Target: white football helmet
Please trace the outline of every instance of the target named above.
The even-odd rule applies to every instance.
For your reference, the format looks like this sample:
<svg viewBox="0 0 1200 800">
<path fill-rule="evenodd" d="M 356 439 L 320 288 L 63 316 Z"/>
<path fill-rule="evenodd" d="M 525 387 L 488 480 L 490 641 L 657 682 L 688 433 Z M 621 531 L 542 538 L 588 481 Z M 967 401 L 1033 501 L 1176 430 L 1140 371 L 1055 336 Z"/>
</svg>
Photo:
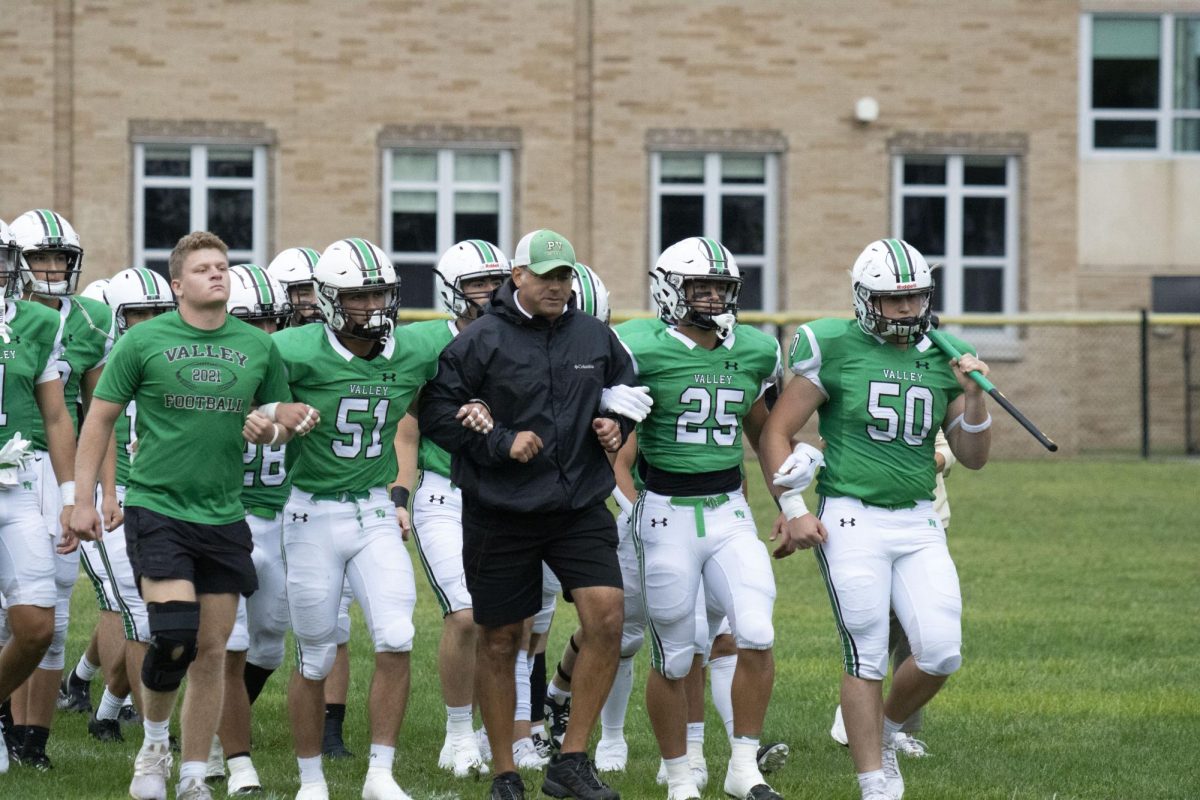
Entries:
<svg viewBox="0 0 1200 800">
<path fill-rule="evenodd" d="M 853 299 L 856 317 L 862 330 L 868 334 L 906 342 L 915 342 L 929 329 L 932 315 L 932 299 L 934 284 L 931 268 L 921 253 L 904 241 L 892 238 L 875 241 L 868 245 L 855 261 L 851 271 Z M 899 319 L 883 316 L 880 298 L 887 295 L 920 295 L 918 315 Z"/>
<path fill-rule="evenodd" d="M 609 299 L 609 293 L 604 283 L 596 272 L 588 266 L 577 262 L 574 266 L 574 274 L 572 284 L 576 306 L 579 310 L 598 318 L 606 324 L 610 323 L 611 315 L 611 309 Z"/>
<path fill-rule="evenodd" d="M 17 296 L 20 292 L 20 286 L 21 248 L 13 236 L 8 225 L 0 219 L 0 277 L 3 281 L 3 297 L 7 298 Z"/>
<path fill-rule="evenodd" d="M 56 212 L 44 208 L 25 212 L 12 223 L 11 230 L 22 250 L 22 279 L 34 294 L 46 296 L 66 296 L 74 294 L 82 266 L 83 251 L 78 234 L 66 219 Z M 66 270 L 47 271 L 51 277 L 57 275 L 58 279 L 43 280 L 35 278 L 28 262 L 28 256 L 36 252 L 60 252 L 66 255 Z"/>
<path fill-rule="evenodd" d="M 378 340 L 390 336 L 399 304 L 399 279 L 391 262 L 380 248 L 367 240 L 359 238 L 349 238 L 334 242 L 322 254 L 314 270 L 318 304 L 328 325 L 335 331 L 354 338 Z M 384 292 L 384 302 L 381 308 L 372 310 L 366 322 L 356 322 L 344 306 L 344 300 L 351 295 Z"/>
<path fill-rule="evenodd" d="M 718 337 L 724 339 L 731 333 L 736 323 L 738 297 L 742 281 L 736 262 L 727 248 L 717 240 L 705 237 L 690 237 L 674 244 L 663 251 L 650 273 L 652 298 L 658 307 L 660 319 L 670 325 L 684 324 L 703 329 L 716 330 Z M 697 279 L 724 283 L 724 298 L 721 312 L 715 314 L 693 308 L 687 297 L 686 284 Z"/>
<path fill-rule="evenodd" d="M 230 283 L 230 292 L 226 310 L 234 316 L 249 322 L 267 321 L 274 320 L 279 330 L 287 325 L 293 310 L 286 290 L 279 281 L 258 265 L 246 263 L 229 267 Z"/>
<path fill-rule="evenodd" d="M 143 267 L 123 269 L 110 279 L 104 293 L 106 302 L 113 310 L 118 333 L 122 335 L 128 328 L 126 313 L 131 310 L 151 310 L 161 313 L 175 309 L 177 302 L 167 279 L 155 271 Z"/>
<path fill-rule="evenodd" d="M 279 281 L 287 291 L 289 301 L 294 309 L 292 324 L 296 325 L 323 321 L 317 303 L 300 303 L 293 291 L 306 285 L 315 289 L 312 273 L 321 255 L 315 249 L 304 247 L 293 247 L 281 251 L 268 265 L 266 272 Z"/>
<path fill-rule="evenodd" d="M 484 240 L 474 239 L 458 242 L 443 254 L 434 270 L 440 281 L 438 288 L 439 299 L 443 309 L 457 317 L 473 319 L 481 312 L 483 306 L 463 293 L 463 284 L 468 281 L 488 277 L 497 277 L 503 280 L 509 276 L 511 269 L 509 259 L 498 247 Z"/>
<path fill-rule="evenodd" d="M 102 278 L 91 282 L 79 292 L 80 297 L 84 297 L 104 303 L 107 303 L 104 292 L 109 282 L 109 278 Z"/>
</svg>

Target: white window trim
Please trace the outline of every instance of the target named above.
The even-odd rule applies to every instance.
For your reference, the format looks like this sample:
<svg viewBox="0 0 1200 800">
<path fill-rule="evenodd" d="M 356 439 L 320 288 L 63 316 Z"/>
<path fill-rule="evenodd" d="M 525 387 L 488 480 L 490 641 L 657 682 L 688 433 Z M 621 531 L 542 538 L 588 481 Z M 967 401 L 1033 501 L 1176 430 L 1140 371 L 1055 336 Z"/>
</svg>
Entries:
<svg viewBox="0 0 1200 800">
<path fill-rule="evenodd" d="M 1200 151 L 1177 151 L 1173 149 L 1174 120 L 1187 118 L 1200 119 L 1200 109 L 1174 109 L 1173 73 L 1175 56 L 1174 23 L 1178 17 L 1197 17 L 1197 14 L 1116 12 L 1110 13 L 1086 13 L 1080 15 L 1079 112 L 1078 138 L 1081 157 L 1098 160 L 1200 159 Z M 1096 110 L 1091 109 L 1092 81 L 1092 55 L 1093 21 L 1096 16 L 1108 17 L 1158 19 L 1160 24 L 1159 83 L 1160 108 L 1141 110 L 1108 109 Z M 1152 149 L 1095 148 L 1093 142 L 1094 122 L 1098 120 L 1140 120 L 1156 120 L 1156 147 Z"/>
<path fill-rule="evenodd" d="M 383 247 L 395 264 L 436 264 L 440 255 L 456 243 L 454 236 L 454 196 L 456 192 L 499 192 L 498 228 L 500 241 L 494 243 L 507 255 L 512 254 L 513 202 L 513 150 L 505 148 L 413 146 L 409 147 L 386 147 L 381 150 L 382 165 L 381 232 Z M 436 252 L 404 252 L 392 250 L 393 233 L 391 194 L 395 191 L 423 191 L 436 193 L 437 247 Z M 481 182 L 462 182 L 454 180 L 454 157 L 456 153 L 468 151 L 499 154 L 499 183 Z M 433 153 L 437 155 L 437 181 L 401 182 L 395 180 L 392 167 L 393 154 L 401 151 Z M 436 282 L 429 303 L 428 308 L 438 307 Z"/>
<path fill-rule="evenodd" d="M 252 218 L 252 241 L 254 246 L 250 249 L 229 249 L 228 256 L 230 264 L 247 263 L 267 265 L 267 146 L 251 145 L 253 156 L 253 178 L 207 177 L 208 148 L 244 147 L 239 143 L 221 144 L 196 144 L 186 141 L 140 142 L 134 145 L 135 176 L 133 218 L 134 264 L 140 266 L 151 260 L 168 260 L 171 248 L 145 248 L 145 215 L 144 192 L 146 188 L 189 188 L 190 231 L 208 230 L 207 189 L 250 189 L 253 193 Z M 190 147 L 190 176 L 145 176 L 145 154 L 148 147 Z"/>
<path fill-rule="evenodd" d="M 892 236 L 902 238 L 903 198 L 911 196 L 933 196 L 946 198 L 945 254 L 926 254 L 929 261 L 943 265 L 933 276 L 941 284 L 944 307 L 939 313 L 952 317 L 963 313 L 962 289 L 964 269 L 972 267 L 1001 267 L 1004 271 L 1004 284 L 1000 314 L 1012 314 L 1018 311 L 1021 268 L 1019 257 L 1019 182 L 1020 176 L 1018 155 L 1005 155 L 1005 186 L 965 186 L 963 182 L 964 162 L 974 154 L 941 154 L 921 152 L 895 154 L 892 161 Z M 1005 257 L 962 256 L 962 201 L 964 197 L 1002 197 L 1005 201 Z M 1017 327 L 1009 325 L 994 328 L 971 328 L 970 339 L 984 358 L 1016 359 L 1020 354 Z M 931 156 L 946 159 L 946 184 L 905 185 L 903 171 L 904 159 Z M 960 326 L 947 326 L 947 330 L 960 334 Z"/>
<path fill-rule="evenodd" d="M 659 248 L 661 236 L 661 201 L 663 196 L 699 195 L 704 197 L 704 235 L 722 241 L 720 200 L 724 196 L 744 195 L 764 197 L 764 252 L 760 255 L 733 254 L 740 265 L 761 268 L 762 282 L 762 312 L 773 312 L 778 310 L 779 157 L 778 153 L 764 153 L 764 182 L 760 184 L 723 184 L 721 180 L 721 160 L 723 152 L 691 152 L 671 150 L 652 152 L 650 165 L 651 205 L 649 261 L 654 263 L 662 252 Z M 661 158 L 665 155 L 699 155 L 704 157 L 704 181 L 699 184 L 661 184 Z M 729 155 L 741 155 L 731 151 Z"/>
</svg>

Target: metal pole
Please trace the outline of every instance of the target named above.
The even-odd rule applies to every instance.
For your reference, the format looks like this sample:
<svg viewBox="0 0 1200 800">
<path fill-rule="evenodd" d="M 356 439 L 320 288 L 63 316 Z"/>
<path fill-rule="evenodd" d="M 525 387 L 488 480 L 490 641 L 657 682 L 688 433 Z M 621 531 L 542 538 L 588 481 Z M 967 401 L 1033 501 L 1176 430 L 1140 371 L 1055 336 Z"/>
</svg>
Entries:
<svg viewBox="0 0 1200 800">
<path fill-rule="evenodd" d="M 1149 383 L 1148 344 L 1149 340 L 1149 317 L 1147 309 L 1143 308 L 1140 313 L 1141 399 L 1142 425 L 1142 436 L 1141 449 L 1143 459 L 1148 459 L 1150 454 L 1150 440 Z"/>
</svg>

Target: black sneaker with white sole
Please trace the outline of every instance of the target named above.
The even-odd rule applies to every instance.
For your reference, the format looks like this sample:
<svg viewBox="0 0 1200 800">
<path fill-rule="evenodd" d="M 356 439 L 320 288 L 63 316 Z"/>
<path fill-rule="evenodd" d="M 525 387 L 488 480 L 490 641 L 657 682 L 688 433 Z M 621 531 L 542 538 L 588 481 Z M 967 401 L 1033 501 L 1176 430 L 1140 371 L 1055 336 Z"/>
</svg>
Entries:
<svg viewBox="0 0 1200 800">
<path fill-rule="evenodd" d="M 782 742 L 762 744 L 757 751 L 757 763 L 760 772 L 765 775 L 777 771 L 786 765 L 790 752 L 789 746 Z"/>
<path fill-rule="evenodd" d="M 542 787 L 543 794 L 557 798 L 575 798 L 579 800 L 620 800 L 620 794 L 611 788 L 601 780 L 591 759 L 584 753 L 561 753 L 553 756 L 546 772 Z"/>
<path fill-rule="evenodd" d="M 124 742 L 119 719 L 99 719 L 92 713 L 87 724 L 87 729 L 92 738 L 102 742 Z"/>
<path fill-rule="evenodd" d="M 73 669 L 62 678 L 56 704 L 58 709 L 70 712 L 89 714 L 94 710 L 90 696 L 90 683 L 78 678 Z"/>
<path fill-rule="evenodd" d="M 493 779 L 488 800 L 525 800 L 525 787 L 519 774 L 515 772 L 507 772 L 496 775 Z"/>
<path fill-rule="evenodd" d="M 753 786 L 747 794 L 745 800 L 783 800 L 782 796 L 779 794 L 768 785 L 764 783 Z"/>
</svg>

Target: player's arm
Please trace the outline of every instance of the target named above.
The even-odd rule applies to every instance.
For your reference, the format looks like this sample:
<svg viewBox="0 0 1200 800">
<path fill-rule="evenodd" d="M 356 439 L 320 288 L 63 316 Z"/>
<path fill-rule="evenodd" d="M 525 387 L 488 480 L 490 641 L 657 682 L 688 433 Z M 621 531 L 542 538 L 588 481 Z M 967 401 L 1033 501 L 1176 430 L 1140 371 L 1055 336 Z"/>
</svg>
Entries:
<svg viewBox="0 0 1200 800">
<path fill-rule="evenodd" d="M 774 485 L 774 476 L 792 451 L 792 438 L 800 431 L 826 399 L 824 393 L 807 378 L 796 376 L 787 384 L 763 425 L 758 438 L 758 455 L 768 489 L 778 501 L 786 491 L 790 494 L 782 500 L 786 505 L 774 523 L 770 537 L 772 541 L 779 539 L 780 543 L 773 554 L 776 558 L 784 558 L 799 549 L 807 549 L 827 540 L 828 535 L 822 523 L 804 507 L 798 491 Z"/>
<path fill-rule="evenodd" d="M 638 452 L 637 437 L 636 432 L 630 434 L 621 448 L 615 453 L 610 455 L 610 462 L 614 471 L 616 486 L 614 493 L 614 498 L 625 513 L 631 513 L 633 503 L 636 499 L 637 493 L 634 484 L 632 473 Z"/>
<path fill-rule="evenodd" d="M 746 441 L 758 453 L 760 439 L 762 430 L 770 414 L 767 401 L 765 395 L 754 402 L 749 411 L 743 420 L 743 428 Z"/>
<path fill-rule="evenodd" d="M 402 532 L 402 536 L 407 539 L 411 526 L 408 505 L 409 494 L 416 481 L 417 459 L 420 437 L 417 419 L 413 412 L 414 408 L 410 407 L 409 412 L 399 421 L 394 439 L 394 444 L 398 462 L 398 474 L 395 482 L 389 488 L 396 510 L 397 519 Z"/>
<path fill-rule="evenodd" d="M 75 485 L 77 494 L 84 497 L 94 496 L 95 488 L 105 454 L 109 449 L 115 423 L 123 411 L 123 405 L 94 397 L 83 425 L 74 464 Z M 64 528 L 80 538 L 92 540 L 101 537 L 101 519 L 92 503 L 78 503 Z"/>
<path fill-rule="evenodd" d="M 66 553 L 75 550 L 79 543 L 67 530 L 66 521 L 75 503 L 73 477 L 75 466 L 75 448 L 74 427 L 65 403 L 62 384 L 59 380 L 53 379 L 38 383 L 35 388 L 35 397 L 44 422 L 49 454 L 55 477 L 60 485 L 63 497 L 63 507 L 61 514 L 63 525 L 63 538 L 58 547 L 59 552 Z"/>
<path fill-rule="evenodd" d="M 101 504 L 104 527 L 107 531 L 113 530 L 123 522 L 123 513 L 116 495 L 116 441 L 114 431 L 103 461 L 99 478 L 102 497 Z M 86 372 L 81 381 L 81 392 L 85 417 L 91 405 L 92 396 L 103 371 L 102 364 Z"/>
<path fill-rule="evenodd" d="M 460 416 L 464 407 L 481 398 L 480 393 L 484 366 L 468 347 L 456 339 L 442 351 L 439 357 L 437 373 L 426 385 L 422 393 L 417 416 L 420 434 L 426 436 L 450 453 L 465 455 L 477 464 L 495 466 L 506 464 L 513 458 L 511 454 L 519 434 L 493 419 L 493 427 L 485 433 Z M 529 432 L 520 432 L 525 440 L 535 435 Z"/>
<path fill-rule="evenodd" d="M 986 395 L 982 389 L 967 373 L 977 370 L 986 376 L 989 371 L 988 364 L 968 353 L 964 353 L 960 359 L 950 361 L 963 393 L 949 403 L 943 428 L 953 454 L 964 467 L 974 470 L 980 469 L 986 464 L 990 452 L 991 434 L 991 417 L 986 406 Z"/>
</svg>

